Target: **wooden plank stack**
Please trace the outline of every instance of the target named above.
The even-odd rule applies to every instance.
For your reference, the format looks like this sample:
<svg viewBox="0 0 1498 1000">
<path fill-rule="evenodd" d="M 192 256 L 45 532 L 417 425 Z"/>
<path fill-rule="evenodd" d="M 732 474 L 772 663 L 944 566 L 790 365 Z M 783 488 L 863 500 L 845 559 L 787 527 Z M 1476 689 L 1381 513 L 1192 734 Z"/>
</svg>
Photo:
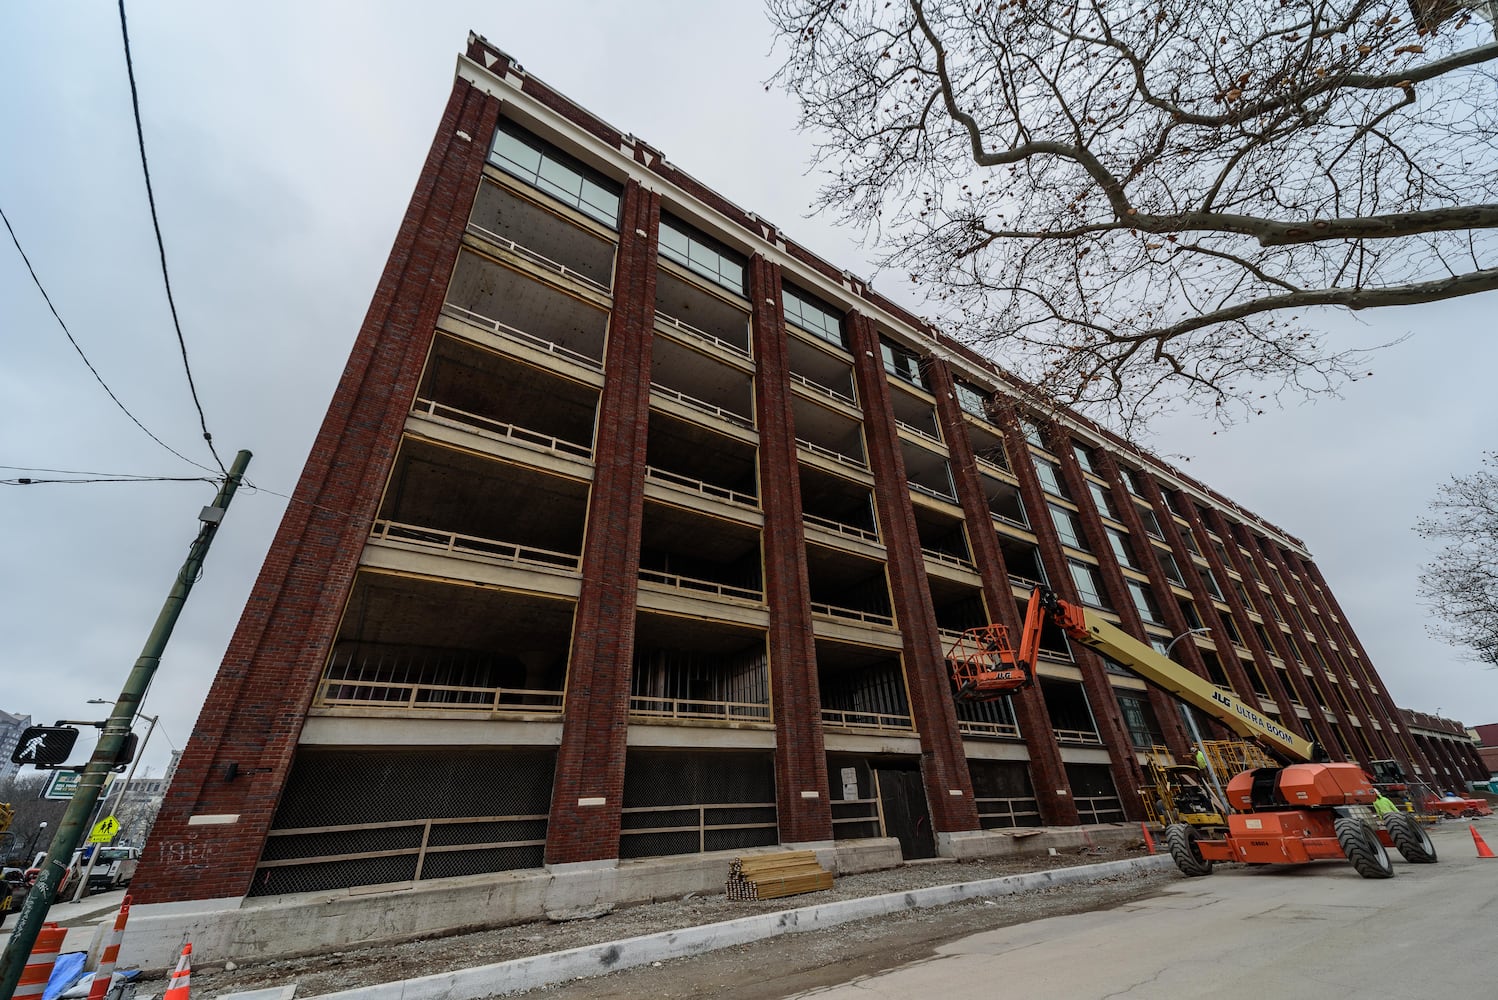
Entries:
<svg viewBox="0 0 1498 1000">
<path fill-rule="evenodd" d="M 733 901 L 769 899 L 827 889 L 833 886 L 833 874 L 820 866 L 813 851 L 791 851 L 737 858 L 732 862 L 725 888 L 727 899 Z"/>
</svg>

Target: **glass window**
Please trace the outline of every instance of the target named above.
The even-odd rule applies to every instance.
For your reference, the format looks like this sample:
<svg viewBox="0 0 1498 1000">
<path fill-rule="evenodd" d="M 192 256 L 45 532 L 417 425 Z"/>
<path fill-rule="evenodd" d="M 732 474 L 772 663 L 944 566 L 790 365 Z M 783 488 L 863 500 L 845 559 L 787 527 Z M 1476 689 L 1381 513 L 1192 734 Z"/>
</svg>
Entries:
<svg viewBox="0 0 1498 1000">
<path fill-rule="evenodd" d="M 1106 609 L 1106 605 L 1101 595 L 1101 590 L 1096 572 L 1090 565 L 1068 559 L 1068 565 L 1071 577 L 1079 593 L 1080 599 L 1084 604 L 1101 609 Z"/>
<path fill-rule="evenodd" d="M 1187 625 L 1188 629 L 1198 629 L 1202 627 L 1202 622 L 1193 602 L 1185 599 L 1179 599 L 1179 606 L 1183 617 Z"/>
<path fill-rule="evenodd" d="M 1127 468 L 1121 468 L 1122 479 L 1128 492 L 1135 496 L 1143 498 L 1143 493 L 1139 477 L 1141 476 L 1141 471 Z"/>
<path fill-rule="evenodd" d="M 921 388 L 925 387 L 920 371 L 919 359 L 909 351 L 881 338 L 880 344 L 884 367 L 888 374 Z"/>
<path fill-rule="evenodd" d="M 961 409 L 974 416 L 984 420 L 988 419 L 986 406 L 987 400 L 987 395 L 959 380 L 955 382 L 956 396 Z"/>
<path fill-rule="evenodd" d="M 745 268 L 743 259 L 680 221 L 663 214 L 660 226 L 659 252 L 662 256 L 739 295 L 744 295 Z"/>
<path fill-rule="evenodd" d="M 1155 554 L 1168 581 L 1178 586 L 1184 587 L 1185 583 L 1178 565 L 1172 553 L 1156 547 Z"/>
<path fill-rule="evenodd" d="M 1157 744 L 1163 745 L 1165 741 L 1153 709 L 1144 695 L 1119 692 L 1117 697 L 1121 713 L 1132 744 L 1138 749 L 1147 750 Z"/>
<path fill-rule="evenodd" d="M 611 228 L 617 229 L 622 188 L 509 121 L 500 121 L 489 157 L 490 163 L 544 193 L 575 208 Z"/>
<path fill-rule="evenodd" d="M 1146 532 L 1152 536 L 1163 540 L 1163 533 L 1159 522 L 1151 508 L 1142 504 L 1136 504 L 1136 510 Z"/>
<path fill-rule="evenodd" d="M 1197 566 L 1205 586 L 1209 594 L 1214 598 L 1218 600 L 1224 600 L 1222 592 L 1210 568 L 1205 566 Z"/>
<path fill-rule="evenodd" d="M 1033 446 L 1044 448 L 1045 445 L 1038 426 L 1032 421 L 1021 419 L 1020 424 L 1025 440 Z"/>
<path fill-rule="evenodd" d="M 834 309 L 819 302 L 810 296 L 786 284 L 782 289 L 786 321 L 832 344 L 845 349 L 840 317 Z"/>
<path fill-rule="evenodd" d="M 1159 610 L 1149 589 L 1142 583 L 1132 580 L 1124 580 L 1135 607 L 1144 621 L 1153 624 L 1163 624 Z"/>
<path fill-rule="evenodd" d="M 1096 474 L 1096 470 L 1093 465 L 1090 450 L 1081 444 L 1073 441 L 1072 449 L 1078 463 L 1081 468 L 1086 472 Z"/>
<path fill-rule="evenodd" d="M 1243 641 L 1234 621 L 1230 613 L 1222 612 L 1220 616 L 1221 623 L 1225 634 L 1231 644 L 1235 646 L 1243 646 Z"/>
<path fill-rule="evenodd" d="M 1053 495 L 1065 498 L 1066 494 L 1061 484 L 1059 473 L 1059 469 L 1055 464 L 1037 456 L 1032 456 L 1036 473 L 1044 491 Z"/>
<path fill-rule="evenodd" d="M 1105 527 L 1105 533 L 1108 539 L 1110 547 L 1120 565 L 1129 568 L 1138 568 L 1126 535 L 1118 530 L 1110 527 Z"/>
<path fill-rule="evenodd" d="M 1105 487 L 1088 480 L 1087 486 L 1099 514 L 1113 519 L 1117 519 L 1111 504 L 1110 491 Z"/>
<path fill-rule="evenodd" d="M 1191 530 L 1188 526 L 1178 524 L 1178 528 L 1185 546 L 1192 554 L 1201 555 L 1201 551 L 1197 545 Z"/>
<path fill-rule="evenodd" d="M 1048 504 L 1053 522 L 1063 544 L 1080 549 L 1084 549 L 1074 515 L 1068 510 L 1053 504 Z"/>
</svg>

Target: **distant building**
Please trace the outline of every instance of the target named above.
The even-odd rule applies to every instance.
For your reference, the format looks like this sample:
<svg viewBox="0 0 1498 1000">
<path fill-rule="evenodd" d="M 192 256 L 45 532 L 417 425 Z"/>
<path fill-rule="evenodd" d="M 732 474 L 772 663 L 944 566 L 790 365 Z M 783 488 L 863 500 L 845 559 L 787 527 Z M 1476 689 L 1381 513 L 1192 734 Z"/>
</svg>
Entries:
<svg viewBox="0 0 1498 1000">
<path fill-rule="evenodd" d="M 21 734 L 24 730 L 32 725 L 31 717 L 27 715 L 19 715 L 0 710 L 0 783 L 8 782 L 17 776 L 20 765 L 11 762 L 11 758 Z"/>
<path fill-rule="evenodd" d="M 1498 775 L 1498 722 L 1475 726 L 1475 732 L 1478 738 L 1478 753 L 1483 765 L 1488 771 L 1490 775 Z"/>
<path fill-rule="evenodd" d="M 1466 789 L 1470 781 L 1486 781 L 1491 773 L 1478 750 L 1476 734 L 1459 721 L 1408 709 L 1400 709 L 1400 715 L 1413 739 L 1433 766 L 1426 781 L 1454 790 Z"/>
<path fill-rule="evenodd" d="M 681 170 L 644 141 L 604 122 L 477 37 L 471 38 L 398 237 L 315 444 L 162 807 L 134 890 L 138 904 L 326 891 L 733 849 L 886 837 L 911 858 L 939 853 L 959 834 L 1004 827 L 1140 821 L 1140 753 L 1157 743 L 1190 760 L 1190 736 L 1173 699 L 1058 633 L 1043 636 L 1038 683 L 996 703 L 955 703 L 943 652 L 963 630 L 995 621 L 1015 627 L 1037 583 L 1095 609 L 1144 642 L 1168 649 L 1185 665 L 1341 760 L 1397 759 L 1411 776 L 1444 777 L 1462 766 L 1441 735 L 1415 740 L 1304 543 L 1161 459 L 1068 412 L 1043 412 L 1014 378 Z M 179 863 L 210 847 L 212 864 Z"/>
</svg>

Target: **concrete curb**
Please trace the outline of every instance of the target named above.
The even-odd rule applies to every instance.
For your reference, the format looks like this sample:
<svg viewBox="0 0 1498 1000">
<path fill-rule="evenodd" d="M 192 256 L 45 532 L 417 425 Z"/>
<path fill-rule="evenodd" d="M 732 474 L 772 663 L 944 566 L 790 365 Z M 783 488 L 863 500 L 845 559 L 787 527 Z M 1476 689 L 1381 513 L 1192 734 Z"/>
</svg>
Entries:
<svg viewBox="0 0 1498 1000">
<path fill-rule="evenodd" d="M 1168 854 L 1151 856 L 838 901 L 658 933 L 451 972 L 323 994 L 318 1000 L 478 1000 L 498 994 L 509 994 L 667 960 L 697 955 L 784 934 L 821 930 L 850 921 L 974 899 L 1009 895 L 1046 887 L 1087 882 L 1133 871 L 1167 869 L 1173 864 Z"/>
</svg>

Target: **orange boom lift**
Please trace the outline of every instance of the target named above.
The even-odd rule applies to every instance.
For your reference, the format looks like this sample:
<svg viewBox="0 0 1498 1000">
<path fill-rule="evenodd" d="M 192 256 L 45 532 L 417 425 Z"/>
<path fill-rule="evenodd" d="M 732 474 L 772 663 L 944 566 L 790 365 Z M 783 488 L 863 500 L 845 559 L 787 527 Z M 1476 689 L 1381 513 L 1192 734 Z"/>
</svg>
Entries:
<svg viewBox="0 0 1498 1000">
<path fill-rule="evenodd" d="M 1085 608 L 1062 600 L 1045 587 L 1033 591 L 1017 651 L 1003 626 L 991 625 L 965 632 L 948 653 L 947 662 L 960 699 L 989 701 L 1017 691 L 1033 681 L 1041 630 L 1047 622 L 1057 626 L 1071 639 L 1101 652 L 1167 692 L 1214 717 L 1236 733 L 1256 741 L 1286 765 L 1247 770 L 1230 779 L 1226 791 L 1230 809 L 1225 836 L 1206 840 L 1195 828 L 1178 822 L 1166 828 L 1166 840 L 1177 867 L 1188 876 L 1209 875 L 1215 862 L 1235 861 L 1250 864 L 1297 864 L 1320 860 L 1347 860 L 1363 878 L 1389 878 L 1395 873 L 1387 849 L 1394 848 L 1410 863 L 1435 863 L 1438 857 L 1427 833 L 1411 813 L 1388 813 L 1380 823 L 1371 806 L 1377 794 L 1370 779 L 1356 763 L 1329 763 L 1320 748 L 1279 725 L 1275 720 L 1171 660 Z"/>
</svg>

